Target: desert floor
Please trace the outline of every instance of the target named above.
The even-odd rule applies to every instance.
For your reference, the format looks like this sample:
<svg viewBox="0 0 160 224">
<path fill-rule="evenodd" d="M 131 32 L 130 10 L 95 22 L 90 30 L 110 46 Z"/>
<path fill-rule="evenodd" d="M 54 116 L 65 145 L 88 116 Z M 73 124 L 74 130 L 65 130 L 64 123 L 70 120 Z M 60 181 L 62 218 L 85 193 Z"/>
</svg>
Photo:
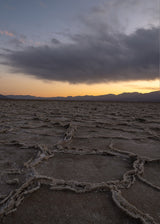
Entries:
<svg viewBox="0 0 160 224">
<path fill-rule="evenodd" d="M 29 101 L 0 100 L 0 223 L 11 224 L 104 224 L 136 224 L 143 223 L 147 224 L 160 223 L 160 103 L 119 103 L 97 102 Z"/>
</svg>

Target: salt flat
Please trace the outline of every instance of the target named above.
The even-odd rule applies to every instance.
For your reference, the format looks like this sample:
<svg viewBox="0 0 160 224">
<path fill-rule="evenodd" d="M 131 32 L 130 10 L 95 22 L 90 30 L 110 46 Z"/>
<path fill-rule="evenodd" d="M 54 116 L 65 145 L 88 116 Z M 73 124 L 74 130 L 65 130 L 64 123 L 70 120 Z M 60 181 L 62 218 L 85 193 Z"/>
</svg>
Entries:
<svg viewBox="0 0 160 224">
<path fill-rule="evenodd" d="M 74 223 L 83 224 L 91 223 L 100 224 L 106 223 L 112 224 L 143 223 L 147 224 L 154 223 L 160 223 L 160 206 L 159 202 L 160 194 L 160 180 L 159 176 L 160 166 L 160 103 L 129 103 L 66 101 L 32 101 L 0 100 L 0 213 L 1 223 L 11 224 L 12 223 L 22 224 L 29 223 L 39 224 L 43 223 L 52 224 Z"/>
</svg>

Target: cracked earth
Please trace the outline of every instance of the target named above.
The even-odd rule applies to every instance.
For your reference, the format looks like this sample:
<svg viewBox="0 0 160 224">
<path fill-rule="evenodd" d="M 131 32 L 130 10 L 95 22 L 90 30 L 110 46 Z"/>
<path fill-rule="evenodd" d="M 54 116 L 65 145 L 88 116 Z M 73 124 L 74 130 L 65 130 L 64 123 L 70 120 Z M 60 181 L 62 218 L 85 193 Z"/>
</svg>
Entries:
<svg viewBox="0 0 160 224">
<path fill-rule="evenodd" d="M 148 224 L 156 224 L 160 223 L 160 110 L 160 104 L 148 103 L 123 103 L 89 102 L 23 101 L 11 101 L 0 101 L 0 223 L 9 224 L 13 223 L 20 224 L 52 224 L 83 224 L 137 224 L 141 223 Z"/>
</svg>

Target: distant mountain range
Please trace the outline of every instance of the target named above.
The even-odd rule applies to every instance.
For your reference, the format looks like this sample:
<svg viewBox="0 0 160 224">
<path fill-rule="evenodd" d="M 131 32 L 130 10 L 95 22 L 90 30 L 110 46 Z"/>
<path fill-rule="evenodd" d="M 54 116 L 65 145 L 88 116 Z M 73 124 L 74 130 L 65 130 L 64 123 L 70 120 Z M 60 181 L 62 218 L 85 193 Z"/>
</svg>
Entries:
<svg viewBox="0 0 160 224">
<path fill-rule="evenodd" d="M 0 99 L 18 99 L 29 100 L 27 99 L 36 100 L 69 100 L 76 101 L 74 100 L 85 101 L 113 101 L 138 102 L 160 102 L 160 91 L 154 91 L 156 92 L 144 93 L 144 94 L 136 92 L 130 93 L 124 93 L 117 95 L 112 94 L 95 96 L 89 95 L 83 96 L 79 96 L 71 97 L 73 96 L 63 97 L 37 97 L 29 95 L 11 95 L 3 96 L 5 95 L 0 95 Z"/>
<path fill-rule="evenodd" d="M 7 97 L 3 95 L 0 95 L 0 99 L 7 99 Z"/>
</svg>

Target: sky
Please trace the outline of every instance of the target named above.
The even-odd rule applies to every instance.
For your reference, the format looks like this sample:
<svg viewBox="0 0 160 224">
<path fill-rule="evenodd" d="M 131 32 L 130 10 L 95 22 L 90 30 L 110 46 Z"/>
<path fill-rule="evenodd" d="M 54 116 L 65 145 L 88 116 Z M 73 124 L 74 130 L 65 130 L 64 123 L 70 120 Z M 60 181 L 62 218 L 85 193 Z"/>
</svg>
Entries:
<svg viewBox="0 0 160 224">
<path fill-rule="evenodd" d="M 160 0 L 70 0 L 0 0 L 0 94 L 9 95 L 29 95 L 49 97 L 60 96 L 94 95 L 113 94 L 118 94 L 124 92 L 141 92 L 143 93 L 160 90 L 160 73 L 159 69 L 160 57 L 159 29 L 160 27 Z"/>
</svg>

